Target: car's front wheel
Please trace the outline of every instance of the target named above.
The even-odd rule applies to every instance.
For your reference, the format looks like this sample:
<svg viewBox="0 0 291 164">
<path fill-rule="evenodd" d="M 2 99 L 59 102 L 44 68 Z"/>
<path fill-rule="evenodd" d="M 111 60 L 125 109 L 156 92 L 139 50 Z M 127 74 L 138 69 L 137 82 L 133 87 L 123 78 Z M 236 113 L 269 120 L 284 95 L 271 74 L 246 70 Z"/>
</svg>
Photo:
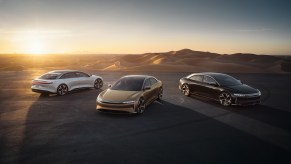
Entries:
<svg viewBox="0 0 291 164">
<path fill-rule="evenodd" d="M 221 105 L 226 106 L 230 106 L 232 102 L 232 98 L 230 94 L 226 92 L 222 92 L 219 96 L 219 98 L 218 98 Z"/>
<path fill-rule="evenodd" d="M 162 100 L 163 94 L 163 88 L 160 88 L 159 93 L 158 91 L 158 96 L 157 100 Z"/>
<path fill-rule="evenodd" d="M 103 85 L 103 81 L 99 78 L 95 80 L 94 83 L 94 88 L 96 89 L 100 89 Z"/>
<path fill-rule="evenodd" d="M 140 98 L 137 105 L 136 109 L 136 113 L 138 114 L 142 114 L 144 112 L 145 108 L 145 100 L 142 98 Z"/>
<path fill-rule="evenodd" d="M 182 91 L 185 96 L 190 96 L 190 90 L 188 84 L 183 84 L 182 87 Z"/>
<path fill-rule="evenodd" d="M 57 94 L 61 96 L 67 94 L 68 92 L 68 86 L 65 84 L 60 84 L 57 89 Z"/>
</svg>

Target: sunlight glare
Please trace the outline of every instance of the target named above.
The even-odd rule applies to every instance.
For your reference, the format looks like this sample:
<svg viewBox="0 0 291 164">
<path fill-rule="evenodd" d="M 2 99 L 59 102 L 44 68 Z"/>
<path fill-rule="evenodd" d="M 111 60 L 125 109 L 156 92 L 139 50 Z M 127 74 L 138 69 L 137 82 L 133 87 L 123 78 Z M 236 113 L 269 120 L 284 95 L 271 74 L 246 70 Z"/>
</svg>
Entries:
<svg viewBox="0 0 291 164">
<path fill-rule="evenodd" d="M 30 44 L 30 48 L 29 53 L 36 55 L 41 55 L 45 53 L 44 49 L 44 45 L 41 41 L 35 40 L 33 41 L 32 41 L 28 44 Z"/>
<path fill-rule="evenodd" d="M 17 32 L 14 40 L 16 45 L 18 45 L 19 49 L 21 52 L 22 53 L 36 55 L 42 55 L 48 53 L 46 49 L 46 43 L 47 40 L 45 35 L 44 32 L 37 30 L 28 30 L 30 31 Z"/>
</svg>

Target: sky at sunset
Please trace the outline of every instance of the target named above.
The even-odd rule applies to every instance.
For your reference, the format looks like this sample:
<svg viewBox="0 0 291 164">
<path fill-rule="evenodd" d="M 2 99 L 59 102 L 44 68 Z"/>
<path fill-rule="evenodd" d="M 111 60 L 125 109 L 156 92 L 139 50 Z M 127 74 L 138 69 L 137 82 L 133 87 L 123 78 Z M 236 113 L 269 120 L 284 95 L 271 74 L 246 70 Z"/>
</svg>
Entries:
<svg viewBox="0 0 291 164">
<path fill-rule="evenodd" d="M 53 53 L 108 53 L 118 54 L 133 53 L 162 52 L 187 48 L 199 51 L 206 51 L 230 54 L 234 52 L 279 55 L 291 55 L 291 0 L 285 0 L 115 0 L 0 0 L 0 53 L 34 53 L 38 54 Z"/>
</svg>

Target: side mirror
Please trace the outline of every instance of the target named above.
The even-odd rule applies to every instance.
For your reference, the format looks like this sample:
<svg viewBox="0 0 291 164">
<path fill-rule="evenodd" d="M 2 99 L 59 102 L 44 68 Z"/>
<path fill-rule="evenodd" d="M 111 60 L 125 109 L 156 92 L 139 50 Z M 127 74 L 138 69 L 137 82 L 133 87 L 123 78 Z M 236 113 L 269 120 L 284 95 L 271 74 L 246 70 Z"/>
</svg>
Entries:
<svg viewBox="0 0 291 164">
<path fill-rule="evenodd" d="M 146 86 L 145 85 L 144 90 L 150 90 L 152 88 L 150 86 Z"/>
<path fill-rule="evenodd" d="M 108 84 L 109 89 L 111 87 L 113 86 L 110 84 Z"/>
<path fill-rule="evenodd" d="M 207 84 L 214 86 L 216 86 L 218 85 L 214 82 L 211 82 Z"/>
</svg>

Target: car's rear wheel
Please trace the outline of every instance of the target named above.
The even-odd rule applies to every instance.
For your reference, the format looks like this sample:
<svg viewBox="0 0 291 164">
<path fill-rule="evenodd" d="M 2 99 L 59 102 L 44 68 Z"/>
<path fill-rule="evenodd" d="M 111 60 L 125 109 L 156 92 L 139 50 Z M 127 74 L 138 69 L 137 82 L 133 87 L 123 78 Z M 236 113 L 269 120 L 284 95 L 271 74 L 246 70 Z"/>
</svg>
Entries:
<svg viewBox="0 0 291 164">
<path fill-rule="evenodd" d="M 103 81 L 99 78 L 95 80 L 94 83 L 94 88 L 96 89 L 100 89 L 103 85 Z"/>
<path fill-rule="evenodd" d="M 163 88 L 160 88 L 159 93 L 158 91 L 158 96 L 157 100 L 162 100 L 163 94 Z"/>
<path fill-rule="evenodd" d="M 221 105 L 226 106 L 230 106 L 232 102 L 232 98 L 230 94 L 226 92 L 222 92 L 219 96 L 219 98 L 218 98 Z"/>
<path fill-rule="evenodd" d="M 190 90 L 188 84 L 183 84 L 182 87 L 182 91 L 185 96 L 190 96 Z"/>
<path fill-rule="evenodd" d="M 138 114 L 142 114 L 144 112 L 145 108 L 145 102 L 143 98 L 140 98 L 138 102 L 138 104 L 136 108 L 136 113 Z"/>
<path fill-rule="evenodd" d="M 57 89 L 57 94 L 61 96 L 67 94 L 68 92 L 68 86 L 65 84 L 60 84 Z"/>
</svg>

